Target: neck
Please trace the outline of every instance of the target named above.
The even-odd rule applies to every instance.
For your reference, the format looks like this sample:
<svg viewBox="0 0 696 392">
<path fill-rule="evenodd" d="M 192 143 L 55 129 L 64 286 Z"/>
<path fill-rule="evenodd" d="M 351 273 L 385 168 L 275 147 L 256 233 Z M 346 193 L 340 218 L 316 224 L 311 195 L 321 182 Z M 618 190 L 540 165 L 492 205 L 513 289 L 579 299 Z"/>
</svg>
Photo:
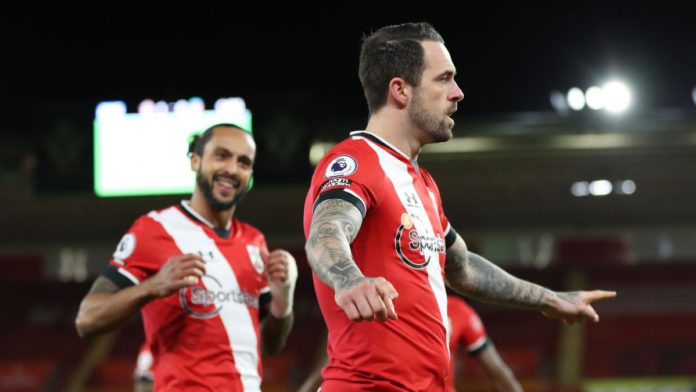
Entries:
<svg viewBox="0 0 696 392">
<path fill-rule="evenodd" d="M 417 159 L 421 149 L 425 145 L 418 136 L 419 132 L 405 114 L 386 107 L 384 107 L 370 117 L 367 125 L 366 130 L 382 138 L 397 148 L 412 159 Z"/>
<path fill-rule="evenodd" d="M 227 229 L 234 215 L 236 207 L 233 207 L 227 210 L 219 211 L 212 209 L 201 193 L 196 189 L 191 198 L 190 207 L 214 226 L 214 227 L 219 228 Z"/>
</svg>

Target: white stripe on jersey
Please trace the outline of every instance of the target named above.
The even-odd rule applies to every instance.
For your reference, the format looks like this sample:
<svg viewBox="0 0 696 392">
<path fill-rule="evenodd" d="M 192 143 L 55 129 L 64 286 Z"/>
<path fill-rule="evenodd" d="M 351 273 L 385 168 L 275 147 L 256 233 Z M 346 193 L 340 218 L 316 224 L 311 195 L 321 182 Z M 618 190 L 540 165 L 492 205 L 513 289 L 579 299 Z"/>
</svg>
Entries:
<svg viewBox="0 0 696 392">
<path fill-rule="evenodd" d="M 419 234 L 434 233 L 433 227 L 422 202 L 413 184 L 413 178 L 408 172 L 408 167 L 404 163 L 387 152 L 382 148 L 366 138 L 362 138 L 377 154 L 381 167 L 385 174 L 391 181 L 403 206 L 412 219 L 414 226 Z M 449 338 L 450 330 L 447 315 L 447 297 L 439 261 L 439 253 L 435 250 L 429 250 L 425 248 L 421 248 L 424 253 L 424 257 L 431 260 L 426 267 L 428 274 L 429 282 L 438 304 L 441 316 L 442 324 L 446 331 L 447 340 L 446 345 L 449 349 Z M 407 193 L 415 196 L 422 208 L 414 207 L 407 202 Z M 434 201 L 436 214 L 438 205 Z"/>
<path fill-rule="evenodd" d="M 472 352 L 477 350 L 487 342 L 487 338 L 486 336 L 482 336 L 476 341 L 467 347 L 467 352 Z"/>
<path fill-rule="evenodd" d="M 174 240 L 178 248 L 184 253 L 196 253 L 200 249 L 210 249 L 213 253 L 213 259 L 206 264 L 206 273 L 221 282 L 226 292 L 236 292 L 240 290 L 236 276 L 231 266 L 216 246 L 214 241 L 206 234 L 202 228 L 193 223 L 176 208 L 172 207 L 157 213 L 151 213 L 150 216 L 161 224 L 165 230 Z M 219 315 L 227 334 L 230 344 L 236 367 L 240 374 L 245 392 L 260 391 L 261 378 L 258 373 L 258 367 L 259 361 L 257 347 L 257 338 L 253 322 L 246 305 L 232 301 L 226 302 Z"/>
</svg>

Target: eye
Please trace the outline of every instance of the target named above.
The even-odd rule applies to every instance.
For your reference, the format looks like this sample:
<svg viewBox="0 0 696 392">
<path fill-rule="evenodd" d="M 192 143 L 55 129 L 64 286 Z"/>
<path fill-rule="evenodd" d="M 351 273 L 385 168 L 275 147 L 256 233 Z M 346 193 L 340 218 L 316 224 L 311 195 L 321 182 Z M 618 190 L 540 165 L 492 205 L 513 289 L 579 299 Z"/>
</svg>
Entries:
<svg viewBox="0 0 696 392">
<path fill-rule="evenodd" d="M 252 164 L 252 161 L 249 159 L 245 157 L 243 157 L 239 159 L 238 164 L 241 167 L 247 169 L 251 168 Z"/>
</svg>

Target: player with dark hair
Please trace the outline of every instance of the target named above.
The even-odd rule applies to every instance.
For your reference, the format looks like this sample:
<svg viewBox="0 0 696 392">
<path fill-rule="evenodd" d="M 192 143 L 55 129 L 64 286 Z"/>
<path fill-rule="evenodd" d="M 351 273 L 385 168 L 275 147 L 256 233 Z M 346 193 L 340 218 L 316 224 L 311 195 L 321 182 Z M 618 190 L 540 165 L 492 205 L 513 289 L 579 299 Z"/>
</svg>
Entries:
<svg viewBox="0 0 696 392">
<path fill-rule="evenodd" d="M 90 336 L 116 329 L 141 311 L 145 328 L 145 334 L 153 355 L 154 391 L 259 391 L 261 380 L 261 351 L 271 354 L 281 351 L 293 322 L 292 306 L 297 270 L 293 256 L 283 250 L 268 251 L 264 235 L 257 228 L 233 218 L 238 204 L 249 189 L 257 147 L 251 134 L 233 124 L 217 124 L 192 141 L 190 148 L 191 169 L 196 172 L 196 186 L 190 201 L 149 213 L 138 218 L 119 244 L 105 273 L 98 278 L 82 302 L 75 323 L 80 336 Z"/>
<path fill-rule="evenodd" d="M 446 284 L 457 292 L 486 301 L 537 310 L 549 317 L 560 318 L 569 323 L 586 320 L 599 321 L 590 303 L 599 299 L 613 297 L 616 293 L 601 291 L 556 292 L 512 276 L 481 256 L 468 251 L 465 243 L 450 224 L 442 207 L 440 192 L 434 180 L 416 161 L 422 147 L 431 143 L 444 142 L 452 138 L 453 116 L 464 94 L 455 81 L 456 70 L 440 34 L 428 23 L 408 23 L 379 29 L 364 40 L 360 55 L 359 74 L 367 100 L 370 116 L 365 130 L 352 132 L 348 138 L 331 149 L 317 165 L 305 203 L 304 220 L 308 261 L 314 272 L 314 283 L 319 304 L 328 328 L 328 347 L 329 363 L 323 372 L 322 392 L 375 390 L 386 391 L 441 391 L 445 389 L 449 366 Z"/>
</svg>

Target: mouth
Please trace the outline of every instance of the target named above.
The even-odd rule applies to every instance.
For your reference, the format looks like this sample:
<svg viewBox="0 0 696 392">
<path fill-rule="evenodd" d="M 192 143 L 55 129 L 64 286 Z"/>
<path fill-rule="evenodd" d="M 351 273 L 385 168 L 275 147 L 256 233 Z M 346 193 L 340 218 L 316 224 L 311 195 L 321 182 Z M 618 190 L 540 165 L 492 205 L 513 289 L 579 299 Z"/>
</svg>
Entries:
<svg viewBox="0 0 696 392">
<path fill-rule="evenodd" d="M 216 175 L 214 178 L 214 183 L 218 185 L 225 193 L 239 189 L 241 182 L 236 178 L 224 175 Z"/>
</svg>

